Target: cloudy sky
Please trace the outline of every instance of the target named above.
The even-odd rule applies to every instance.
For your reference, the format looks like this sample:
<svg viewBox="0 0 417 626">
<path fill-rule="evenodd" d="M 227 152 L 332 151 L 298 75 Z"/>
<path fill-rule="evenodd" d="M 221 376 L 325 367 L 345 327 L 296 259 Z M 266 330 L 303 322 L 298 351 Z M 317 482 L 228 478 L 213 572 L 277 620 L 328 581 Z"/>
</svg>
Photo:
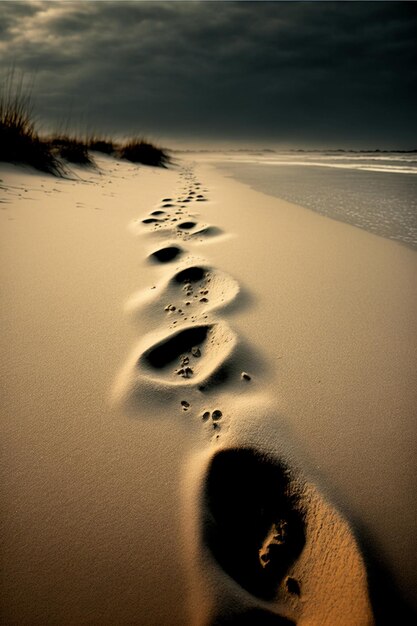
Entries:
<svg viewBox="0 0 417 626">
<path fill-rule="evenodd" d="M 96 1 L 20 1 L 0 3 L 0 75 L 13 66 L 35 80 L 35 106 L 41 120 L 60 125 L 65 120 L 103 132 L 122 134 L 140 133 L 171 146 L 251 145 L 255 146 L 417 148 L 417 2 L 264 2 L 156 1 L 148 2 Z"/>
</svg>

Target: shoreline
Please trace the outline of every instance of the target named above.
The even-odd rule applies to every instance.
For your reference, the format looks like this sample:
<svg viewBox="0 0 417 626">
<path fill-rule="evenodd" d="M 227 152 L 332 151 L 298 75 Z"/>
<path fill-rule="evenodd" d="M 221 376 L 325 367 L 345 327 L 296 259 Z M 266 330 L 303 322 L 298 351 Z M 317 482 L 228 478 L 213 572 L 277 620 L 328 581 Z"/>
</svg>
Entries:
<svg viewBox="0 0 417 626">
<path fill-rule="evenodd" d="M 82 546 L 76 554 L 76 570 L 84 571 L 80 583 L 66 584 L 61 578 L 55 597 L 56 616 L 87 575 L 103 580 L 108 574 L 106 563 L 111 556 L 117 565 L 107 593 L 119 595 L 125 606 L 111 609 L 116 621 L 142 610 L 129 581 L 138 579 L 154 623 L 182 623 L 184 607 L 175 615 L 161 606 L 127 548 L 138 514 L 143 523 L 136 550 L 148 556 L 150 581 L 164 573 L 165 594 L 175 602 L 188 584 L 184 573 L 171 588 L 172 573 L 183 570 L 181 540 L 173 550 L 167 547 L 173 532 L 165 527 L 160 516 L 168 516 L 180 536 L 182 512 L 177 510 L 178 478 L 185 459 L 210 445 L 192 414 L 173 414 L 173 405 L 156 402 L 150 385 L 141 396 L 137 418 L 132 420 L 102 401 L 128 354 L 142 337 L 162 326 L 153 304 L 144 314 L 140 297 L 136 316 L 123 319 L 122 304 L 133 294 L 166 282 L 179 263 L 151 266 L 145 258 L 167 239 L 164 235 L 148 235 L 139 221 L 178 192 L 178 171 L 156 171 L 103 161 L 103 179 L 93 173 L 89 185 L 35 176 L 19 183 L 22 188 L 5 210 L 15 218 L 13 234 L 5 231 L 6 267 L 18 269 L 6 277 L 6 305 L 2 318 L 8 355 L 2 372 L 9 395 L 8 444 L 15 454 L 6 458 L 6 476 L 14 469 L 19 477 L 8 494 L 11 504 L 17 495 L 21 535 L 11 541 L 16 566 L 28 567 L 36 552 L 23 556 L 24 541 L 30 541 L 23 524 L 32 507 L 39 508 L 38 539 L 47 550 L 42 577 L 44 589 L 49 589 L 46 566 L 60 560 L 66 563 L 66 575 L 74 568 L 59 545 Z M 405 490 L 413 484 L 411 440 L 416 384 L 413 368 L 416 254 L 397 244 L 260 193 L 227 178 L 206 164 L 196 163 L 196 174 L 207 190 L 208 202 L 192 203 L 190 210 L 209 230 L 195 240 L 184 240 L 184 260 L 204 259 L 217 281 L 219 308 L 206 314 L 223 319 L 239 338 L 236 368 L 251 370 L 253 398 L 244 401 L 231 426 L 232 439 L 239 432 L 247 442 L 268 442 L 283 428 L 288 459 L 295 458 L 305 474 L 351 520 L 358 519 L 368 528 L 402 588 L 410 592 L 414 565 L 405 555 L 413 537 L 412 503 Z M 44 523 L 51 493 L 58 497 L 54 515 L 58 523 L 57 542 L 51 547 Z M 110 611 L 102 590 L 82 591 L 78 617 L 101 602 Z M 31 479 L 24 449 L 33 445 L 31 461 L 40 455 L 45 464 Z M 221 392 L 222 401 L 231 413 L 238 389 L 228 383 Z M 222 310 L 221 294 L 230 293 L 231 278 L 239 284 L 239 294 Z M 274 399 L 262 423 L 255 414 L 265 398 Z M 92 555 L 98 541 L 100 560 L 93 556 L 94 570 L 86 568 L 86 554 Z M 92 502 L 91 480 L 102 496 L 104 505 Z M 81 509 L 85 511 L 82 522 L 74 527 L 67 522 Z M 126 593 L 117 577 L 128 562 L 129 569 L 122 579 L 131 586 Z M 11 567 L 9 574 L 16 589 L 23 581 Z M 120 529 L 118 508 L 129 512 Z M 136 503 L 138 483 L 148 487 Z M 54 474 L 62 464 L 67 471 Z M 33 595 L 32 608 L 40 600 Z M 398 457 L 406 461 L 398 468 Z"/>
<path fill-rule="evenodd" d="M 228 160 L 219 153 L 213 163 L 227 176 L 231 176 L 238 182 L 249 185 L 254 190 L 308 209 L 331 219 L 355 226 L 368 232 L 402 244 L 417 251 L 417 230 L 415 197 L 417 193 L 417 180 L 414 169 L 413 174 L 397 171 L 375 171 L 338 166 L 334 164 L 318 163 L 255 160 L 251 161 Z"/>
</svg>

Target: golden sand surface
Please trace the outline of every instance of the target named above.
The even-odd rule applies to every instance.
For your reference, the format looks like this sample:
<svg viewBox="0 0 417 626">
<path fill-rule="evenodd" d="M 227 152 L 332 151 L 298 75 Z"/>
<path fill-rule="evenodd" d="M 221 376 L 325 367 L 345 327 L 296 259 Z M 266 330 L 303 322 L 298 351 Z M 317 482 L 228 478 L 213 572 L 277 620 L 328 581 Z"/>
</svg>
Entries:
<svg viewBox="0 0 417 626">
<path fill-rule="evenodd" d="M 415 457 L 417 254 L 405 247 L 258 192 L 221 174 L 213 165 L 189 156 L 167 171 L 97 157 L 98 170 L 75 170 L 68 179 L 57 179 L 5 164 L 0 169 L 2 384 L 2 555 L 1 612 L 5 623 L 22 624 L 235 624 L 366 625 L 374 623 L 367 579 L 368 549 L 384 563 L 401 592 L 412 601 L 416 561 L 411 547 L 415 529 Z"/>
</svg>

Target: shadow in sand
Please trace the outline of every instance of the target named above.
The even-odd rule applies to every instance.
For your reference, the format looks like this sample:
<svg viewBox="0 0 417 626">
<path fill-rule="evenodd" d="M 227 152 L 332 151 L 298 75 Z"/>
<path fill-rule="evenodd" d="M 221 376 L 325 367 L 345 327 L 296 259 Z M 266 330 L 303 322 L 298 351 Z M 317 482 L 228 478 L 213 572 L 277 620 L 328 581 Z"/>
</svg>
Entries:
<svg viewBox="0 0 417 626">
<path fill-rule="evenodd" d="M 199 346 L 205 342 L 209 331 L 214 326 L 210 325 L 199 325 L 179 331 L 164 341 L 145 352 L 144 359 L 149 365 L 156 369 L 161 369 L 178 359 L 183 354 L 192 350 L 193 347 Z"/>
<path fill-rule="evenodd" d="M 210 626 L 294 626 L 295 623 L 285 618 L 259 608 L 251 608 L 237 613 L 233 613 L 223 616 L 216 617 L 210 624 Z"/>
<path fill-rule="evenodd" d="M 396 624 L 403 626 L 411 626 L 417 623 L 417 614 L 404 598 L 393 577 L 386 566 L 365 529 L 358 524 L 354 524 L 355 532 L 358 543 L 364 557 L 367 571 L 369 594 L 376 626 L 392 626 Z"/>
<path fill-rule="evenodd" d="M 300 554 L 305 544 L 305 533 L 303 516 L 297 506 L 297 498 L 290 493 L 289 474 L 285 466 L 251 448 L 233 448 L 220 451 L 214 455 L 208 469 L 204 493 L 205 507 L 203 518 L 203 533 L 204 541 L 223 570 L 242 587 L 257 597 L 270 600 L 275 596 L 278 587 L 289 568 Z"/>
</svg>

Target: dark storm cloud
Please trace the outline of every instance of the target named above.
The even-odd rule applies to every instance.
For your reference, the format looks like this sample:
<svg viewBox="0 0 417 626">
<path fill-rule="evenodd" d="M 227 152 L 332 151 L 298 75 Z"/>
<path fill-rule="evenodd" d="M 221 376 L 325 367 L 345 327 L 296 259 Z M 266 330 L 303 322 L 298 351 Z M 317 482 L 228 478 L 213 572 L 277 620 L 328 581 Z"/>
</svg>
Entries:
<svg viewBox="0 0 417 626">
<path fill-rule="evenodd" d="M 36 91 L 43 116 L 58 119 L 70 115 L 100 129 L 121 132 L 143 131 L 154 136 L 272 142 L 391 145 L 416 144 L 417 13 L 414 2 L 390 2 L 349 3 L 343 2 L 53 2 L 1 2 L 0 11 L 0 62 L 5 69 L 12 64 L 30 74 L 36 74 Z"/>
</svg>

